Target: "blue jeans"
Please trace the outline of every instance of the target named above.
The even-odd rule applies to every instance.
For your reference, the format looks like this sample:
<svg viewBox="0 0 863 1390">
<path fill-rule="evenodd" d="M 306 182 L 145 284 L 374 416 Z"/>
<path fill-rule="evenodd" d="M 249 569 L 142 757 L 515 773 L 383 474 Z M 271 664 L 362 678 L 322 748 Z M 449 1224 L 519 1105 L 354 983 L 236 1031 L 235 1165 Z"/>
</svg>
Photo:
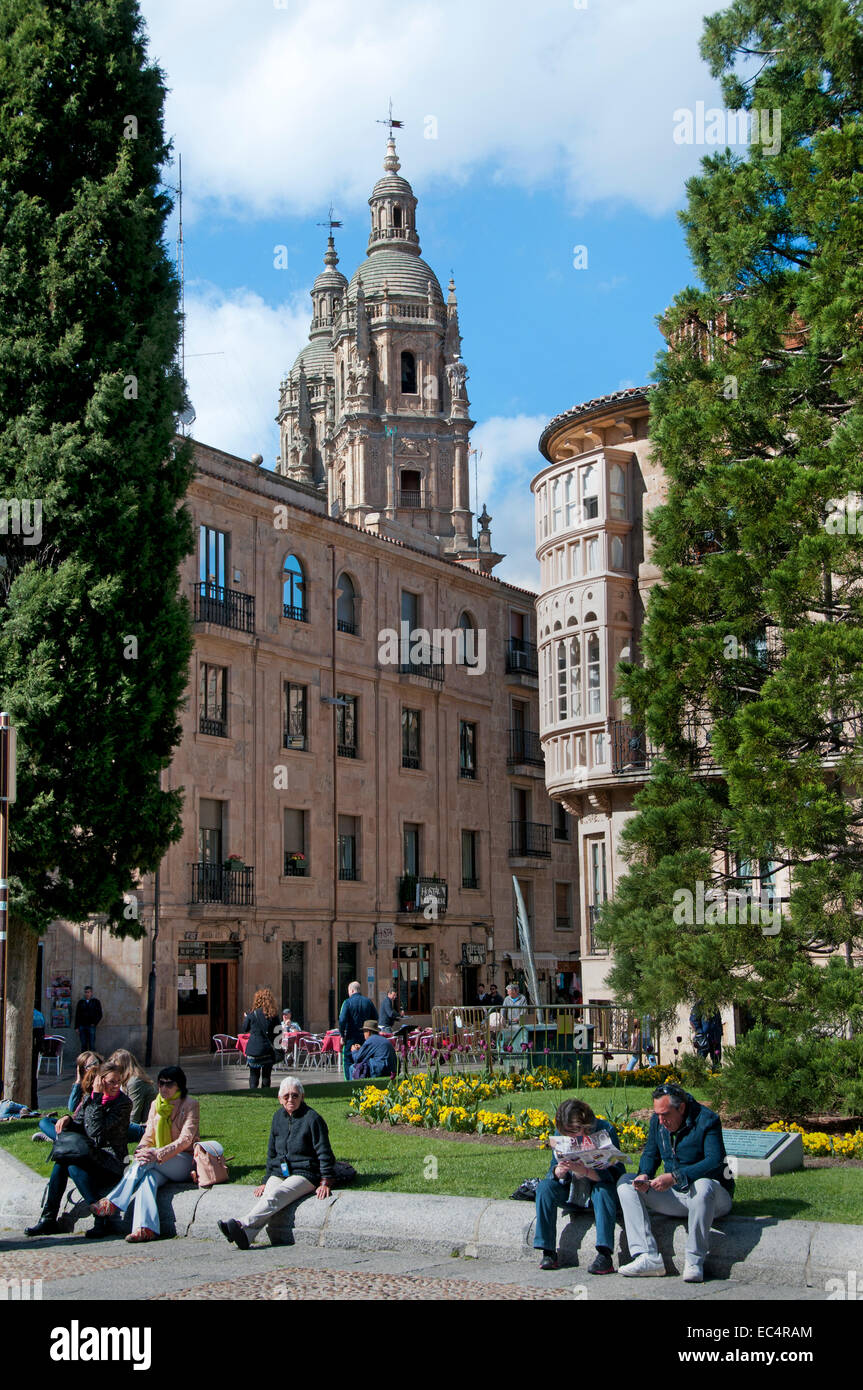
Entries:
<svg viewBox="0 0 863 1390">
<path fill-rule="evenodd" d="M 60 1205 L 70 1178 L 86 1202 L 91 1204 L 100 1198 L 107 1190 L 113 1180 L 113 1175 L 94 1165 L 83 1163 L 61 1163 L 55 1162 L 49 1179 L 47 1194 L 45 1201 L 45 1209 L 55 1216 L 59 1213 Z"/>
<path fill-rule="evenodd" d="M 96 1025 L 80 1025 L 77 1030 L 79 1035 L 80 1045 L 80 1052 L 95 1050 L 95 1041 Z"/>
<path fill-rule="evenodd" d="M 346 1039 L 343 1039 L 342 1048 L 342 1055 L 343 1071 L 345 1080 L 352 1080 L 352 1068 L 354 1064 L 354 1055 L 351 1050 L 352 1043 Z"/>
<path fill-rule="evenodd" d="M 127 1143 L 139 1142 L 145 1133 L 146 1125 L 130 1122 L 128 1128 Z"/>
<path fill-rule="evenodd" d="M 38 1129 L 52 1140 L 52 1143 L 56 1138 L 56 1121 L 43 1117 L 38 1120 Z"/>
<path fill-rule="evenodd" d="M 569 1201 L 570 1181 L 560 1182 L 555 1177 L 547 1177 L 539 1183 L 536 1194 L 536 1219 L 534 1249 L 557 1250 L 557 1211 Z M 600 1182 L 591 1184 L 591 1201 L 596 1223 L 596 1248 L 605 1247 L 610 1253 L 614 1247 L 614 1233 L 617 1207 L 615 1187 Z"/>
<path fill-rule="evenodd" d="M 147 1164 L 131 1163 L 123 1178 L 107 1195 L 112 1204 L 121 1211 L 125 1211 L 134 1199 L 133 1230 L 147 1228 L 159 1234 L 160 1228 L 157 1201 L 158 1188 L 168 1182 L 180 1183 L 188 1180 L 194 1162 L 192 1152 L 183 1152 L 161 1163 Z"/>
</svg>

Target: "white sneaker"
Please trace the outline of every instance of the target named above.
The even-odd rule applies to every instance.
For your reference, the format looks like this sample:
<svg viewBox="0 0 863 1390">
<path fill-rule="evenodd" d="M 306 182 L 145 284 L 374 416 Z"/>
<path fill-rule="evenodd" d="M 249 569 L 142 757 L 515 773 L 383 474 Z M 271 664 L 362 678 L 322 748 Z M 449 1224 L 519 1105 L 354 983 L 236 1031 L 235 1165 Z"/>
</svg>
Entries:
<svg viewBox="0 0 863 1390">
<path fill-rule="evenodd" d="M 40 1130 L 38 1130 L 31 1135 L 31 1142 L 52 1142 L 48 1135 L 47 1135 Z"/>
<path fill-rule="evenodd" d="M 661 1255 L 652 1256 L 642 1252 L 630 1263 L 620 1267 L 618 1272 L 625 1277 L 656 1277 L 665 1275 L 665 1266 Z"/>
<path fill-rule="evenodd" d="M 704 1275 L 702 1266 L 694 1261 L 687 1260 L 684 1267 L 683 1280 L 688 1283 L 700 1283 L 704 1281 Z"/>
</svg>

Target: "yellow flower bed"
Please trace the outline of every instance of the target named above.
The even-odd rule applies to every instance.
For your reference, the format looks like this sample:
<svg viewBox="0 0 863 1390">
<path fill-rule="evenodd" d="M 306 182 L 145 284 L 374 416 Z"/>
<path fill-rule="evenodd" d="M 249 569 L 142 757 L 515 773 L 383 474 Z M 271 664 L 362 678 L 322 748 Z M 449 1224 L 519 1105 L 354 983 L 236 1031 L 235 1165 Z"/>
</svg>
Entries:
<svg viewBox="0 0 863 1390">
<path fill-rule="evenodd" d="M 848 1133 L 832 1135 L 821 1131 L 807 1132 L 797 1123 L 774 1123 L 767 1126 L 767 1130 L 774 1132 L 801 1133 L 804 1153 L 814 1157 L 833 1156 L 851 1159 L 863 1159 L 863 1130 L 857 1130 L 852 1133 Z"/>
<path fill-rule="evenodd" d="M 485 1080 L 462 1076 L 447 1076 L 434 1079 L 427 1073 L 417 1073 L 401 1081 L 390 1080 L 386 1088 L 369 1085 L 351 1099 L 349 1113 L 359 1115 L 374 1123 L 398 1124 L 432 1128 L 440 1127 L 460 1132 L 501 1134 L 515 1139 L 544 1138 L 553 1130 L 553 1118 L 540 1109 L 526 1109 L 516 1114 L 497 1112 L 482 1108 L 482 1103 L 495 1097 L 524 1091 L 561 1090 L 572 1084 L 568 1073 L 538 1067 L 534 1072 Z"/>
</svg>

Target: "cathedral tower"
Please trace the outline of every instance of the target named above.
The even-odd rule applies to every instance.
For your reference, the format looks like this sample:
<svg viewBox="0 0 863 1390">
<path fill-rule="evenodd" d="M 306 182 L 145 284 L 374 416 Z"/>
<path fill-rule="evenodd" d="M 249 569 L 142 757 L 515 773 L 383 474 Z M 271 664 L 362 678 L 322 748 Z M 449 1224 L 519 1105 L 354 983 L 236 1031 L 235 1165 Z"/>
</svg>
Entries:
<svg viewBox="0 0 863 1390">
<path fill-rule="evenodd" d="M 311 288 L 314 310 L 309 340 L 281 387 L 279 416 L 282 444 L 279 471 L 326 491 L 330 508 L 348 520 L 474 567 L 488 573 L 502 557 L 493 552 L 486 513 L 477 541 L 473 538 L 469 486 L 469 438 L 471 426 L 454 282 L 450 280 L 446 302 L 434 271 L 421 259 L 416 222 L 417 200 L 409 183 L 399 175 L 400 164 L 392 135 L 388 141 L 384 169 L 369 198 L 371 225 L 366 257 L 349 282 L 336 269 L 338 259 L 330 236 L 324 269 Z"/>
</svg>

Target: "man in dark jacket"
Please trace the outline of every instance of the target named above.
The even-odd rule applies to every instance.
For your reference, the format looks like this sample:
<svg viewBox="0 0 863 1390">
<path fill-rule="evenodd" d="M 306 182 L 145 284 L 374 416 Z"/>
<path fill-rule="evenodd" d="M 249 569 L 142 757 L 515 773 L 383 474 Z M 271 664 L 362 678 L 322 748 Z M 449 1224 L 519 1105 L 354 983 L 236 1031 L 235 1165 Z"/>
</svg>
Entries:
<svg viewBox="0 0 863 1390">
<path fill-rule="evenodd" d="M 624 1276 L 664 1276 L 665 1266 L 651 1231 L 649 1211 L 688 1219 L 684 1280 L 693 1283 L 703 1282 L 711 1222 L 730 1213 L 734 1184 L 727 1162 L 720 1117 L 676 1084 L 665 1084 L 653 1091 L 654 1111 L 637 1176 L 622 1178 L 617 1188 L 632 1261 L 618 1270 Z M 660 1163 L 664 1164 L 665 1172 L 655 1177 Z"/>
<path fill-rule="evenodd" d="M 100 1001 L 93 994 L 91 985 L 84 988 L 84 997 L 77 1002 L 74 1022 L 74 1026 L 79 1033 L 80 1047 L 81 1051 L 91 1051 L 95 1049 L 95 1035 L 96 1029 L 103 1016 Z"/>
<path fill-rule="evenodd" d="M 379 1019 L 381 1026 L 393 1032 L 404 1017 L 398 1006 L 398 991 L 393 985 L 382 998 Z"/>
<path fill-rule="evenodd" d="M 358 981 L 351 981 L 348 986 L 348 997 L 343 1003 L 339 1015 L 338 1026 L 342 1041 L 342 1049 L 343 1071 L 345 1080 L 351 1080 L 351 1069 L 354 1060 L 351 1049 L 353 1044 L 362 1044 L 363 1040 L 362 1024 L 367 1020 L 378 1020 L 377 1010 L 372 1001 L 360 993 L 360 985 Z"/>
<path fill-rule="evenodd" d="M 318 1199 L 329 1198 L 335 1167 L 335 1158 L 330 1144 L 327 1125 L 321 1116 L 305 1104 L 303 1085 L 296 1077 L 285 1077 L 279 1089 L 280 1108 L 273 1117 L 267 1155 L 267 1182 L 255 1189 L 256 1204 L 242 1220 L 218 1221 L 219 1229 L 228 1241 L 245 1250 L 249 1248 L 260 1229 L 274 1218 L 283 1208 L 315 1191 Z"/>
<path fill-rule="evenodd" d="M 353 1054 L 352 1079 L 358 1079 L 365 1076 L 377 1077 L 394 1075 L 398 1069 L 398 1061 L 394 1048 L 388 1039 L 380 1035 L 378 1022 L 368 1019 L 363 1025 L 364 1040 L 362 1046 L 353 1045 Z"/>
</svg>

